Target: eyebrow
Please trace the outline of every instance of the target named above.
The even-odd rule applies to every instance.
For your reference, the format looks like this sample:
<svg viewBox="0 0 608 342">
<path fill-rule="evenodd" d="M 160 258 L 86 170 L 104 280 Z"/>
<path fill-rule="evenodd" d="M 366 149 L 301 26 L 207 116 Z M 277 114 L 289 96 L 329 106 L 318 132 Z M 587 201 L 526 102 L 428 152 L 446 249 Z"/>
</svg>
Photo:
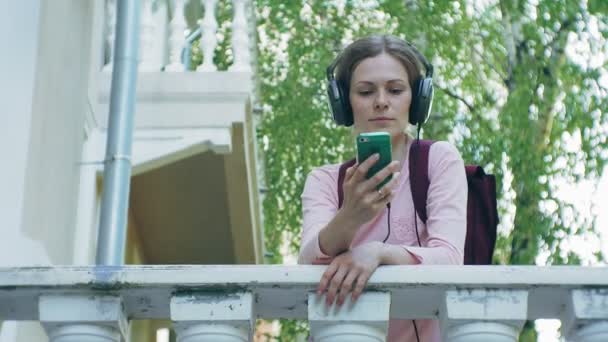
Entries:
<svg viewBox="0 0 608 342">
<path fill-rule="evenodd" d="M 407 83 L 405 80 L 401 79 L 392 79 L 385 82 L 388 83 L 393 83 L 397 82 L 407 84 Z M 362 80 L 364 81 L 359 81 L 354 85 L 363 84 L 365 85 L 370 84 L 374 85 L 374 82 L 368 81 Z"/>
</svg>

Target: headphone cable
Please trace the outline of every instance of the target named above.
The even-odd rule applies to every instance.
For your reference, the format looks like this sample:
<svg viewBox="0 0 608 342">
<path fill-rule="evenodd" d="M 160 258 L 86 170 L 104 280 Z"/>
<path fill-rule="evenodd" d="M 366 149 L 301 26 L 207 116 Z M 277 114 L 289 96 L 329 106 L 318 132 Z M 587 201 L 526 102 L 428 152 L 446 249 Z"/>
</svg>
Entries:
<svg viewBox="0 0 608 342">
<path fill-rule="evenodd" d="M 420 134 L 421 126 L 420 122 L 417 127 L 417 131 L 416 142 L 417 146 L 416 151 L 416 155 L 413 160 L 412 171 L 414 174 L 416 170 L 416 162 L 419 156 L 420 152 L 419 153 L 420 145 Z M 417 214 L 414 200 L 413 198 L 414 210 L 414 214 L 413 216 L 415 229 L 418 245 L 420 247 L 422 247 L 417 226 Z M 412 320 L 416 337 L 416 342 L 420 342 L 419 334 L 415 320 Z M 415 178 L 413 174 L 410 178 L 410 182 Z"/>
<path fill-rule="evenodd" d="M 384 240 L 383 241 L 384 244 L 388 239 L 389 238 L 391 229 L 390 224 L 390 214 L 391 206 L 390 202 L 386 204 L 388 210 L 387 221 L 387 225 L 388 229 L 387 234 Z"/>
</svg>

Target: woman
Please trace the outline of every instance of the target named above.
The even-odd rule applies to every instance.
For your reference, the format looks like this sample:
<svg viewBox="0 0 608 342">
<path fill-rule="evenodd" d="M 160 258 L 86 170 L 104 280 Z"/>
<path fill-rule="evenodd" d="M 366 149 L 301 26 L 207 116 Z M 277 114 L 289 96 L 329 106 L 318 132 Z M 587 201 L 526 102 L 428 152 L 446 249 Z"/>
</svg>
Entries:
<svg viewBox="0 0 608 342">
<path fill-rule="evenodd" d="M 462 264 L 466 227 L 467 186 L 463 162 L 457 150 L 447 142 L 437 142 L 431 146 L 429 157 L 429 188 L 427 202 L 428 219 L 426 225 L 419 219 L 415 223 L 415 211 L 409 184 L 408 155 L 413 139 L 406 133 L 412 112 L 412 104 L 419 107 L 420 86 L 423 64 L 429 77 L 433 68 L 412 46 L 397 37 L 386 35 L 376 35 L 356 40 L 337 57 L 335 64 L 337 84 L 344 98 L 345 123 L 353 122 L 353 136 L 362 132 L 385 131 L 391 135 L 393 162 L 370 179 L 366 179 L 367 170 L 378 160 L 373 156 L 347 169 L 343 184 L 344 202 L 339 208 L 337 188 L 339 164 L 323 166 L 315 169 L 308 175 L 302 196 L 303 212 L 303 229 L 299 264 L 329 264 L 320 281 L 318 293 L 325 293 L 328 306 L 335 301 L 341 305 L 349 293 L 355 301 L 363 290 L 370 276 L 379 265 Z M 438 321 L 434 320 L 390 320 L 388 341 L 440 341 Z M 379 190 L 375 187 L 391 173 L 393 178 Z"/>
</svg>

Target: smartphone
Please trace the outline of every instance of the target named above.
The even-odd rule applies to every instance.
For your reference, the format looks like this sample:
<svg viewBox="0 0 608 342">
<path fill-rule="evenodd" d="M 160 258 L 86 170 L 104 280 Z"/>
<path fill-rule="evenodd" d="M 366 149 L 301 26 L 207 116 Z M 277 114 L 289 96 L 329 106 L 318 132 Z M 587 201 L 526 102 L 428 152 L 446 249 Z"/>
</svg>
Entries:
<svg viewBox="0 0 608 342">
<path fill-rule="evenodd" d="M 384 168 L 389 165 L 392 159 L 392 154 L 390 134 L 386 132 L 371 132 L 369 133 L 362 133 L 358 135 L 356 139 L 357 153 L 357 158 L 358 164 L 363 162 L 373 154 L 378 153 L 379 155 L 379 160 L 368 170 L 367 177 L 368 179 Z M 380 189 L 385 184 L 392 179 L 392 173 L 378 185 L 376 189 Z"/>
</svg>

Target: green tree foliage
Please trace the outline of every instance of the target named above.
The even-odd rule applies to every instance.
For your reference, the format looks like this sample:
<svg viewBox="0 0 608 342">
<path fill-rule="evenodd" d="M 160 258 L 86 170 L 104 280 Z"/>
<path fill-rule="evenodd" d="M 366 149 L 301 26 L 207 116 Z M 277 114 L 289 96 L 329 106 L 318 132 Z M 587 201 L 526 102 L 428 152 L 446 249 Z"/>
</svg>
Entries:
<svg viewBox="0 0 608 342">
<path fill-rule="evenodd" d="M 369 33 L 391 33 L 413 41 L 434 64 L 436 94 L 431 118 L 424 128 L 424 137 L 449 140 L 456 144 L 467 162 L 479 164 L 497 175 L 502 221 L 494 262 L 502 264 L 535 264 L 541 251 L 549 256 L 542 263 L 552 264 L 579 263 L 580 257 L 563 248 L 565 239 L 576 234 L 596 234 L 593 220 L 579 214 L 573 205 L 557 197 L 556 183 L 598 179 L 604 167 L 608 154 L 607 134 L 608 116 L 606 57 L 608 53 L 608 2 L 602 0 L 576 1 L 565 0 L 411 1 L 336 1 L 314 0 L 303 1 L 257 0 L 255 4 L 258 21 L 258 72 L 263 117 L 259 130 L 259 139 L 265 158 L 265 175 L 268 191 L 264 204 L 266 244 L 273 263 L 282 263 L 284 253 L 297 255 L 301 225 L 301 194 L 305 178 L 312 168 L 327 163 L 337 163 L 353 156 L 351 131 L 332 124 L 325 98 L 325 68 L 344 44 Z"/>
<path fill-rule="evenodd" d="M 281 262 L 280 245 L 288 240 L 291 254 L 297 251 L 301 220 L 299 199 L 306 174 L 314 167 L 326 163 L 338 162 L 353 155 L 350 130 L 335 127 L 329 116 L 325 99 L 325 69 L 340 48 L 355 37 L 375 32 L 389 32 L 412 40 L 435 65 L 435 84 L 437 91 L 432 115 L 424 130 L 427 137 L 450 140 L 457 144 L 466 161 L 482 164 L 502 181 L 506 172 L 512 174 L 513 182 L 500 185 L 514 194 L 511 204 L 517 207 L 514 222 L 505 222 L 516 227 L 501 243 L 496 262 L 531 265 L 542 249 L 552 252 L 548 263 L 567 263 L 571 257 L 561 252 L 560 244 L 566 236 L 592 229 L 592 222 L 578 221 L 568 214 L 573 208 L 555 197 L 554 181 L 560 179 L 572 182 L 596 178 L 601 172 L 607 157 L 606 128 L 606 84 L 600 82 L 601 75 L 605 78 L 607 21 L 606 6 L 603 1 L 590 1 L 587 5 L 571 1 L 539 1 L 536 5 L 523 1 L 489 1 L 482 6 L 466 1 L 359 1 L 333 2 L 321 1 L 293 2 L 258 0 L 259 70 L 264 117 L 259 132 L 264 154 L 269 195 L 264 203 L 268 248 L 275 255 L 274 262 Z"/>
</svg>

